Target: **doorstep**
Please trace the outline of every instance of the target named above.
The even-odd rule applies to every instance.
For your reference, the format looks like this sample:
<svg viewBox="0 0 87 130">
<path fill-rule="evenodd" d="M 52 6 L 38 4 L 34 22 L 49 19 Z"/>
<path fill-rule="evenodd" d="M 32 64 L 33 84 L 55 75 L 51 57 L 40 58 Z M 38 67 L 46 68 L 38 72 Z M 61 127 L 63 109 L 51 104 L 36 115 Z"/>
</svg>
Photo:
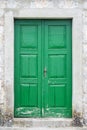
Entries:
<svg viewBox="0 0 87 130">
<path fill-rule="evenodd" d="M 14 118 L 13 121 L 14 122 L 13 126 L 16 127 L 49 127 L 47 128 L 51 127 L 53 128 L 64 127 L 71 127 L 72 125 L 72 119 L 64 118 Z"/>
<path fill-rule="evenodd" d="M 25 128 L 21 127 L 22 128 L 16 127 L 11 127 L 13 128 L 9 127 L 0 127 L 0 130 L 87 130 L 87 127 L 82 128 L 78 127 L 69 127 L 61 128 L 63 127 L 57 128 L 52 128 L 42 127 L 44 128 L 40 127 L 29 128 Z"/>
</svg>

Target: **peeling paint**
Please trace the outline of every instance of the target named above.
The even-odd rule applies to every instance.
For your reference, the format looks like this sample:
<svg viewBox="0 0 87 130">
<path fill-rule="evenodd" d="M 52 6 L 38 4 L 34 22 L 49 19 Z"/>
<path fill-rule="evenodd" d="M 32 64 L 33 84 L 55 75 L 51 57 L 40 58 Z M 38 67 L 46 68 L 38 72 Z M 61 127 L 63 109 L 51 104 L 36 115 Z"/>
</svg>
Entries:
<svg viewBox="0 0 87 130">
<path fill-rule="evenodd" d="M 34 108 L 36 107 L 32 108 L 34 107 L 31 108 L 27 107 L 23 108 L 25 107 L 21 108 L 17 108 L 15 112 L 16 115 L 20 117 L 20 116 L 23 117 L 32 117 L 32 116 L 36 117 L 41 114 L 39 113 L 41 112 L 39 108 Z"/>
</svg>

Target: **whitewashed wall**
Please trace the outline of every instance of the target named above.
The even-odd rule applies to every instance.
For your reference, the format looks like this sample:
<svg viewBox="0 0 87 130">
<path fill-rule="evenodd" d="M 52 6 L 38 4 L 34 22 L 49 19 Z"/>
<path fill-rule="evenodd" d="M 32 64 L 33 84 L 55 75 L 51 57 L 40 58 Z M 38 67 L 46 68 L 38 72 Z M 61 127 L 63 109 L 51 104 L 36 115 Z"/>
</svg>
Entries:
<svg viewBox="0 0 87 130">
<path fill-rule="evenodd" d="M 4 29 L 5 21 L 5 15 L 8 10 L 11 11 L 14 9 L 16 10 L 20 8 L 38 8 L 43 8 L 43 9 L 47 8 L 51 9 L 50 8 L 54 9 L 52 8 L 69 9 L 71 8 L 76 9 L 81 9 L 83 16 L 82 15 L 83 26 L 82 31 L 83 36 L 82 43 L 83 43 L 82 48 L 83 52 L 82 59 L 82 78 L 83 76 L 82 80 L 83 84 L 82 85 L 83 91 L 83 95 L 81 95 L 83 98 L 83 115 L 84 123 L 87 124 L 87 0 L 0 0 L 0 106 L 2 115 L 4 113 L 6 108 L 5 107 L 6 100 L 9 100 L 7 99 L 6 98 L 6 89 L 4 84 L 5 76 L 5 47 L 4 49 L 5 43 L 5 27 Z M 9 75 L 9 70 L 8 73 Z"/>
</svg>

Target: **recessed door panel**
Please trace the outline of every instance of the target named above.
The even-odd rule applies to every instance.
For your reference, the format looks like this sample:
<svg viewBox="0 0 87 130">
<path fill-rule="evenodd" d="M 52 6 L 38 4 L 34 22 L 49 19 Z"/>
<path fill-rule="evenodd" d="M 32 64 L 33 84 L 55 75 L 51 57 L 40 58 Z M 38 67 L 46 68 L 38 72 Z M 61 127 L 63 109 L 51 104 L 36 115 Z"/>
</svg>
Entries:
<svg viewBox="0 0 87 130">
<path fill-rule="evenodd" d="M 20 38 L 21 42 L 21 47 L 27 48 L 31 49 L 30 48 L 32 49 L 33 47 L 34 49 L 37 48 L 38 42 L 38 25 L 23 25 L 20 27 L 21 33 L 21 40 Z"/>
<path fill-rule="evenodd" d="M 21 55 L 20 60 L 21 64 L 20 62 L 20 66 L 21 78 L 37 78 L 38 77 L 37 73 L 38 67 L 38 62 L 37 55 Z"/>
<path fill-rule="evenodd" d="M 60 55 L 62 54 L 58 55 L 57 54 L 55 55 L 52 54 L 48 56 L 48 64 L 49 68 L 48 69 L 49 71 L 48 72 L 49 78 L 64 78 L 66 74 L 66 55 Z"/>
<path fill-rule="evenodd" d="M 65 30 L 66 32 L 66 27 L 63 25 L 49 25 L 48 28 L 48 38 L 49 42 L 48 43 L 48 47 L 51 48 L 57 49 L 58 48 L 65 48 L 66 47 L 66 43 L 65 36 L 66 38 L 66 34 Z"/>
</svg>

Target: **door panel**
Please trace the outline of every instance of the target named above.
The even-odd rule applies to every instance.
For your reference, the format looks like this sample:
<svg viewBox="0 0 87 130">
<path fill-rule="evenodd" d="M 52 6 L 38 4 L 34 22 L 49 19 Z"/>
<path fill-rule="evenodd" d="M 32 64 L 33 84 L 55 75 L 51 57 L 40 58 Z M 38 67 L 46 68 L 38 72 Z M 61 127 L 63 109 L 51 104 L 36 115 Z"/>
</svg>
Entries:
<svg viewBox="0 0 87 130">
<path fill-rule="evenodd" d="M 22 26 L 21 27 L 21 47 L 26 48 L 30 48 L 28 49 L 32 48 L 30 49 L 35 48 L 33 49 L 37 48 L 38 42 L 38 25 L 26 25 L 28 26 L 24 25 Z"/>
<path fill-rule="evenodd" d="M 71 90 L 72 92 L 71 79 L 72 76 L 71 71 L 72 73 L 71 66 L 71 52 L 72 54 L 71 45 L 71 34 L 72 36 L 71 27 L 71 21 L 69 20 L 46 20 L 45 23 L 45 59 L 45 63 L 44 63 L 47 70 L 47 74 L 45 78 L 46 78 L 45 83 L 46 88 L 45 86 L 46 91 L 45 96 L 45 103 L 44 116 L 47 117 L 71 117 L 72 115 L 72 110 L 71 112 L 72 104 L 72 99 Z"/>
<path fill-rule="evenodd" d="M 48 86 L 49 100 L 48 106 L 51 107 L 64 107 L 65 106 L 66 98 L 65 99 L 66 95 L 66 86 L 63 84 L 59 84 L 61 85 L 50 85 Z M 62 102 L 59 102 L 60 101 Z"/>
<path fill-rule="evenodd" d="M 15 102 L 15 117 L 71 117 L 72 115 L 72 25 L 71 20 L 15 20 L 15 69 L 14 67 L 15 81 L 15 98 L 14 96 Z"/>
<path fill-rule="evenodd" d="M 39 20 L 33 20 L 35 21 L 29 20 L 16 20 L 15 23 L 15 60 L 15 99 L 15 116 L 18 117 L 40 117 L 41 115 L 41 21 Z"/>
<path fill-rule="evenodd" d="M 65 48 L 66 44 L 65 38 L 66 36 L 65 30 L 66 32 L 66 27 L 63 25 L 59 26 L 61 25 L 57 26 L 59 25 L 49 25 L 48 28 L 48 33 L 49 31 L 48 36 L 48 47 L 49 49 L 54 48 L 54 49 L 59 48 Z"/>
<path fill-rule="evenodd" d="M 48 77 L 51 78 L 64 78 L 66 74 L 66 55 L 60 55 L 62 54 L 58 55 L 60 54 L 56 55 L 58 54 L 54 55 L 56 54 L 52 54 L 48 56 L 48 67 L 49 65 L 48 72 Z M 55 69 L 54 70 L 54 68 L 55 68 Z"/>
<path fill-rule="evenodd" d="M 37 55 L 21 55 L 20 60 L 21 64 L 20 62 L 20 70 L 21 74 L 20 75 L 22 79 L 23 77 L 26 78 L 31 78 L 29 77 L 37 78 L 37 72 L 38 68 L 37 59 Z M 33 68 L 33 69 L 32 70 L 32 68 Z"/>
</svg>

